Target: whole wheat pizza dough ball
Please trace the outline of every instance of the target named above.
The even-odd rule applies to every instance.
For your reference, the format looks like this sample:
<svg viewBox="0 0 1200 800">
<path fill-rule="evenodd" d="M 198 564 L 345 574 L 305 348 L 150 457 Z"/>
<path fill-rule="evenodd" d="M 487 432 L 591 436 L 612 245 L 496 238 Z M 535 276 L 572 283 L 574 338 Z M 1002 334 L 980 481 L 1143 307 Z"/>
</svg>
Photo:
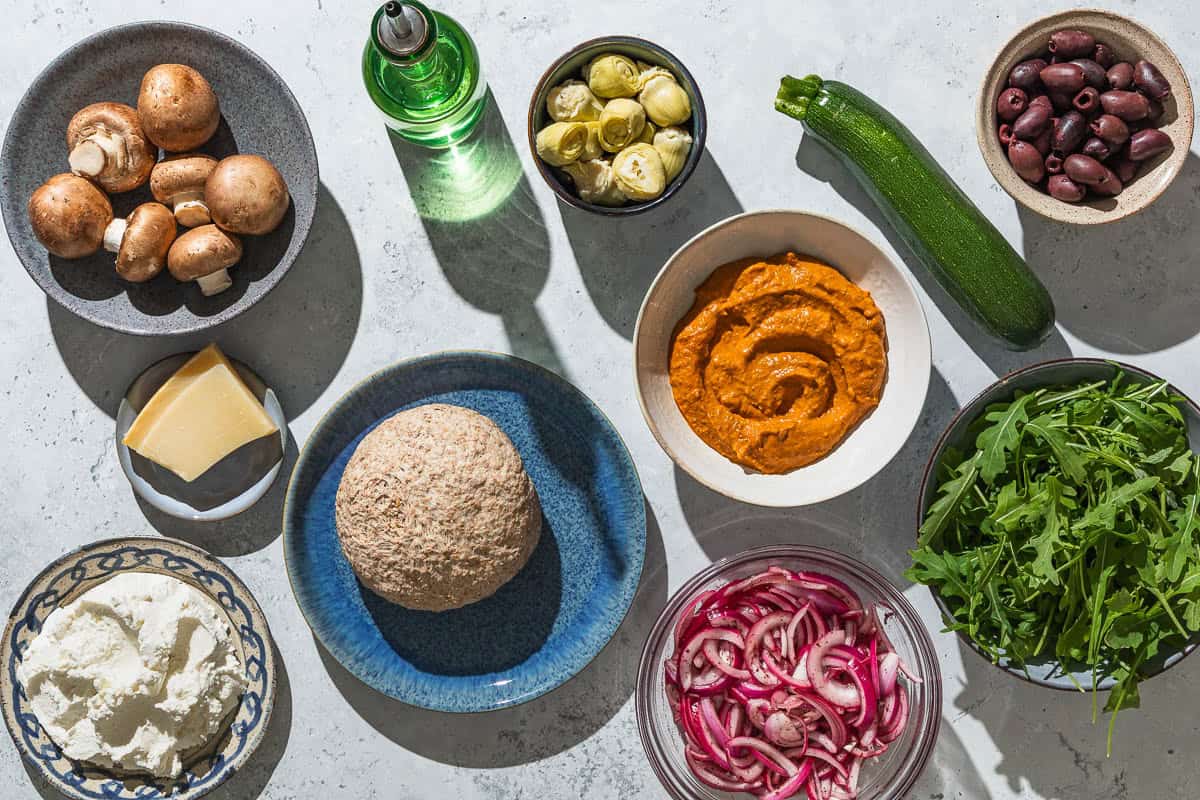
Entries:
<svg viewBox="0 0 1200 800">
<path fill-rule="evenodd" d="M 386 599 L 412 609 L 440 611 L 458 608 L 491 596 L 521 570 L 537 545 L 541 530 L 541 511 L 537 494 L 511 441 L 490 419 L 469 409 L 445 404 L 430 404 L 398 413 L 380 424 L 360 442 L 344 470 L 335 501 L 335 520 L 341 546 L 356 575 L 368 588 Z"/>
</svg>

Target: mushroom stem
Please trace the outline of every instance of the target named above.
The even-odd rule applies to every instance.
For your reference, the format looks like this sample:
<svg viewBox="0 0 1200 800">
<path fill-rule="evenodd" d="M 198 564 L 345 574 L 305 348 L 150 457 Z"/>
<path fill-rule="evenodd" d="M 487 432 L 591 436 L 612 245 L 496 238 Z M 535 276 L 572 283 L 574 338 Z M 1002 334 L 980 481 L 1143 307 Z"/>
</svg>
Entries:
<svg viewBox="0 0 1200 800">
<path fill-rule="evenodd" d="M 72 171 L 78 175 L 91 178 L 101 175 L 109 163 L 115 164 L 119 170 L 123 167 L 123 151 L 120 140 L 112 135 L 97 133 L 80 142 L 69 154 L 68 161 Z"/>
<path fill-rule="evenodd" d="M 227 289 L 232 285 L 232 281 L 226 269 L 221 269 L 216 272 L 196 278 L 196 282 L 204 296 L 211 296 L 219 293 Z"/>
<path fill-rule="evenodd" d="M 191 228 L 210 223 L 211 219 L 208 207 L 204 202 L 202 193 L 198 192 L 176 196 L 173 209 L 176 219 L 180 225 Z"/>
<path fill-rule="evenodd" d="M 105 229 L 103 239 L 103 248 L 107 251 L 115 253 L 119 252 L 123 240 L 127 229 L 127 220 L 124 218 L 114 218 Z"/>
</svg>

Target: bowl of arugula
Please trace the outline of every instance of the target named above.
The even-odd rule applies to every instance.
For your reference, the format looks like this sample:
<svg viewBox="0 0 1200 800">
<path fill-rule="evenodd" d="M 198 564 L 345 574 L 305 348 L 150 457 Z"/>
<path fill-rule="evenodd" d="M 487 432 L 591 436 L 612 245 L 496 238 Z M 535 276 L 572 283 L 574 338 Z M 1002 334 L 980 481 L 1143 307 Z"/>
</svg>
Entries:
<svg viewBox="0 0 1200 800">
<path fill-rule="evenodd" d="M 1200 408 L 1160 377 L 1132 365 L 1083 358 L 1046 362 L 1018 370 L 989 387 L 961 410 L 938 442 L 927 467 L 921 488 L 918 542 L 907 577 L 930 587 L 948 625 L 973 649 L 1008 672 L 1040 685 L 1059 689 L 1108 691 L 1109 750 L 1117 711 L 1138 706 L 1138 683 L 1178 663 L 1200 643 L 1200 460 Z"/>
</svg>

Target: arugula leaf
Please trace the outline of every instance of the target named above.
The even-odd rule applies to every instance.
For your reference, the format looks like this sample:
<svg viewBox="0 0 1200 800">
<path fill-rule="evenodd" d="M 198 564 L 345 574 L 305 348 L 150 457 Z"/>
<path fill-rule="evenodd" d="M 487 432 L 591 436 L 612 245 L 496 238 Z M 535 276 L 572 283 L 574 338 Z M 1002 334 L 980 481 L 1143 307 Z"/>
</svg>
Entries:
<svg viewBox="0 0 1200 800">
<path fill-rule="evenodd" d="M 942 484 L 938 490 L 940 496 L 931 506 L 924 522 L 921 526 L 918 544 L 923 547 L 928 545 L 939 537 L 956 513 L 962 501 L 972 490 L 978 474 L 979 455 L 977 455 L 961 463 L 956 470 L 956 477 Z"/>
<path fill-rule="evenodd" d="M 980 473 L 985 483 L 991 484 L 999 474 L 1003 472 L 1007 464 L 1006 454 L 1016 448 L 1020 440 L 1020 425 L 1028 420 L 1027 407 L 1034 398 L 1034 394 L 1026 394 L 1019 397 L 1005 407 L 987 413 L 984 418 L 993 424 L 980 433 L 976 441 L 980 457 Z"/>
</svg>

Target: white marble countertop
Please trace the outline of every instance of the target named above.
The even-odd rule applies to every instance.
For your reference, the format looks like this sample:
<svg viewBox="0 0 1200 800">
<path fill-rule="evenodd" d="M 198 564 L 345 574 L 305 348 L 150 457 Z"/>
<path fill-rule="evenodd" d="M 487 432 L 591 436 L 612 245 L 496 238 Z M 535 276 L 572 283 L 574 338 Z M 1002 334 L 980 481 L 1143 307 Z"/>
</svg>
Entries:
<svg viewBox="0 0 1200 800">
<path fill-rule="evenodd" d="M 929 0 L 916 4 L 845 0 L 610 0 L 600 3 L 450 0 L 438 6 L 464 24 L 477 40 L 496 101 L 494 165 L 517 157 L 526 176 L 498 211 L 469 223 L 420 219 L 458 208 L 437 195 L 438 169 L 394 150 L 361 84 L 359 56 L 374 5 L 369 1 L 195 3 L 178 0 L 0 0 L 6 46 L 0 49 L 0 127 L 42 65 L 64 47 L 104 27 L 133 20 L 178 19 L 213 27 L 253 47 L 286 79 L 309 116 L 319 152 L 323 187 L 311 240 L 292 272 L 271 297 L 213 334 L 219 344 L 249 360 L 282 397 L 295 441 L 303 441 L 324 409 L 359 378 L 401 358 L 452 347 L 509 351 L 559 371 L 591 396 L 612 418 L 634 454 L 653 511 L 642 591 L 614 641 L 576 680 L 529 705 L 481 716 L 444 716 L 390 702 L 359 683 L 318 647 L 292 598 L 278 534 L 283 481 L 254 510 L 226 524 L 188 526 L 137 503 L 118 465 L 113 444 L 115 407 L 128 382 L 148 363 L 206 339 L 144 340 L 95 328 L 46 301 L 7 246 L 0 247 L 0 479 L 5 517 L 0 529 L 0 608 L 9 609 L 29 578 L 67 549 L 103 537 L 161 532 L 200 544 L 227 558 L 265 607 L 288 673 L 267 742 L 250 766 L 210 796 L 215 800 L 307 798 L 665 798 L 643 756 L 635 726 L 632 695 L 637 653 L 667 594 L 710 560 L 756 544 L 786 541 L 825 543 L 855 553 L 902 582 L 919 474 L 934 440 L 960 404 L 1010 368 L 1050 357 L 1109 353 L 1151 369 L 1200 397 L 1200 291 L 1195 276 L 1200 165 L 1194 155 L 1157 205 L 1133 220 L 1096 230 L 1059 227 L 1018 210 L 991 178 L 974 144 L 973 105 L 977 82 L 998 46 L 1018 26 L 1067 2 Z M 771 106 L 778 78 L 788 71 L 840 78 L 861 87 L 903 119 L 1040 273 L 1058 302 L 1059 331 L 1035 353 L 1011 354 L 980 339 L 905 251 L 896 256 L 917 271 L 933 338 L 934 369 L 925 413 L 899 457 L 861 489 L 827 503 L 786 513 L 757 509 L 714 496 L 671 465 L 643 424 L 633 390 L 630 337 L 641 295 L 669 253 L 702 227 L 744 209 L 800 207 L 847 220 L 891 249 L 876 213 L 848 175 Z M 934 758 L 912 797 L 922 800 L 950 798 L 1172 798 L 1193 796 L 1200 741 L 1193 699 L 1200 658 L 1143 687 L 1143 709 L 1122 714 L 1113 758 L 1104 757 L 1104 725 L 1092 726 L 1090 697 L 1041 690 L 999 673 L 946 634 L 937 634 L 945 685 L 944 726 Z M 684 192 L 660 212 L 613 222 L 562 208 L 539 178 L 523 141 L 528 94 L 547 63 L 579 41 L 604 33 L 631 33 L 658 41 L 681 57 L 700 81 L 709 111 L 708 154 Z M 1200 61 L 1200 18 L 1169 0 L 1094 2 L 1137 17 L 1164 36 L 1190 70 Z M 57 797 L 31 778 L 7 738 L 0 745 L 0 795 Z M 906 590 L 934 630 L 941 628 L 926 590 Z"/>
</svg>

